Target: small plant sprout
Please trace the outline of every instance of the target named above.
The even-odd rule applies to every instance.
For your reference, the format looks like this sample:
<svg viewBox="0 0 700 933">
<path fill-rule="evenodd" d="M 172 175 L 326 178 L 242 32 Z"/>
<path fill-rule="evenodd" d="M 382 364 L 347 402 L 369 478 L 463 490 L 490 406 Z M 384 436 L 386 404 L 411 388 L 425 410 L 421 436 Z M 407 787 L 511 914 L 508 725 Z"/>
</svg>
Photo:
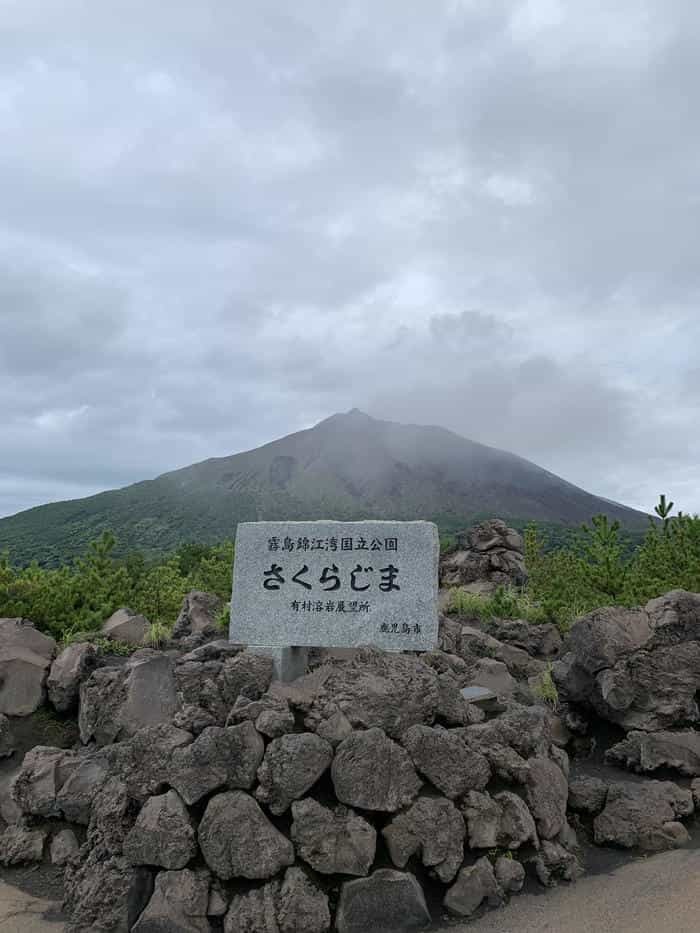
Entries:
<svg viewBox="0 0 700 933">
<path fill-rule="evenodd" d="M 550 661 L 540 676 L 533 686 L 533 692 L 551 708 L 556 709 L 559 703 L 559 697 L 556 685 L 552 676 L 553 666 Z"/>
</svg>

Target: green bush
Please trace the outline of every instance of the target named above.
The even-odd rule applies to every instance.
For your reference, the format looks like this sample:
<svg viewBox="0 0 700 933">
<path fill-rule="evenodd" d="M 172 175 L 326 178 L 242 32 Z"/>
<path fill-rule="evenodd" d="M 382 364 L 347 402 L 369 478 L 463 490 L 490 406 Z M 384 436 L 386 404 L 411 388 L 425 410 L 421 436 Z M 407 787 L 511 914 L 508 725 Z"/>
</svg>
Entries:
<svg viewBox="0 0 700 933">
<path fill-rule="evenodd" d="M 592 518 L 590 525 L 554 537 L 551 526 L 531 523 L 524 530 L 528 584 L 524 589 L 500 588 L 491 597 L 480 597 L 457 588 L 451 592 L 448 612 L 475 618 L 524 619 L 532 623 L 553 622 L 565 632 L 575 619 L 593 609 L 607 605 L 636 606 L 677 587 L 700 593 L 700 516 L 670 515 L 674 505 L 661 496 L 644 538 L 638 543 L 623 534 L 619 524 L 601 515 Z M 234 550 L 231 540 L 212 546 L 194 542 L 181 546 L 171 556 L 153 561 L 137 551 L 119 559 L 115 555 L 116 538 L 107 531 L 90 544 L 84 556 L 62 566 L 46 568 L 34 563 L 26 567 L 14 567 L 8 553 L 0 554 L 0 617 L 24 617 L 65 644 L 86 639 L 98 644 L 101 624 L 118 608 L 126 606 L 145 615 L 154 626 L 153 637 L 160 644 L 176 620 L 185 593 L 195 588 L 216 594 L 226 602 L 230 599 Z M 448 535 L 441 540 L 443 553 L 454 548 L 455 538 Z M 228 627 L 228 609 L 218 619 L 223 631 Z"/>
<path fill-rule="evenodd" d="M 222 608 L 217 616 L 216 621 L 216 626 L 224 632 L 228 632 L 230 624 L 230 603 L 226 603 Z"/>
<path fill-rule="evenodd" d="M 0 554 L 0 617 L 21 617 L 32 620 L 39 628 L 65 644 L 86 640 L 96 643 L 102 623 L 117 609 L 127 606 L 146 616 L 155 627 L 153 636 L 160 642 L 164 637 L 164 628 L 171 628 L 177 618 L 185 593 L 197 588 L 214 593 L 226 600 L 230 600 L 234 549 L 231 541 L 212 546 L 196 545 L 183 546 L 171 557 L 149 562 L 138 551 L 118 560 L 114 555 L 116 540 L 109 532 L 90 544 L 84 557 L 57 568 L 42 568 L 35 563 L 23 568 L 13 566 L 7 553 Z"/>
<path fill-rule="evenodd" d="M 618 522 L 609 523 L 604 515 L 594 517 L 590 527 L 582 526 L 580 535 L 570 546 L 545 552 L 537 526 L 532 523 L 525 532 L 525 559 L 529 577 L 527 591 L 551 618 L 565 629 L 578 616 L 602 606 L 617 605 L 631 607 L 645 604 L 649 600 L 673 589 L 700 592 L 700 516 L 670 515 L 672 504 L 662 495 L 655 511 L 657 519 L 650 517 L 648 530 L 641 544 L 631 548 L 621 533 Z"/>
</svg>

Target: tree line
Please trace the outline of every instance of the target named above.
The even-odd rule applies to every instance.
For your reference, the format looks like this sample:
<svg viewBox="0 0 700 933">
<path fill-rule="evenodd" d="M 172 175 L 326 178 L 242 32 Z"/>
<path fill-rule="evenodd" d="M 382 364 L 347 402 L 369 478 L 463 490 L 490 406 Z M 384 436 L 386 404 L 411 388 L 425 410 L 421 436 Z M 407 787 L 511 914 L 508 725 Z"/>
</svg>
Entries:
<svg viewBox="0 0 700 933">
<path fill-rule="evenodd" d="M 186 543 L 165 558 L 147 560 L 139 551 L 117 558 L 113 533 L 106 532 L 90 544 L 82 557 L 55 568 L 43 568 L 35 562 L 25 567 L 14 566 L 9 553 L 0 553 L 0 617 L 23 617 L 63 642 L 97 636 L 102 623 L 118 608 L 127 607 L 146 616 L 153 625 L 154 637 L 161 641 L 173 626 L 186 593 L 197 588 L 230 601 L 234 547 L 232 540 L 213 545 Z M 632 546 L 616 521 L 611 523 L 605 515 L 596 515 L 589 524 L 570 531 L 562 545 L 552 546 L 548 527 L 530 523 L 525 529 L 525 558 L 529 579 L 522 592 L 500 593 L 490 612 L 537 621 L 554 621 L 564 629 L 579 615 L 604 605 L 636 606 L 677 587 L 700 593 L 700 516 L 672 515 L 673 503 L 661 497 L 642 543 Z M 443 549 L 448 550 L 450 541 L 443 541 Z"/>
</svg>

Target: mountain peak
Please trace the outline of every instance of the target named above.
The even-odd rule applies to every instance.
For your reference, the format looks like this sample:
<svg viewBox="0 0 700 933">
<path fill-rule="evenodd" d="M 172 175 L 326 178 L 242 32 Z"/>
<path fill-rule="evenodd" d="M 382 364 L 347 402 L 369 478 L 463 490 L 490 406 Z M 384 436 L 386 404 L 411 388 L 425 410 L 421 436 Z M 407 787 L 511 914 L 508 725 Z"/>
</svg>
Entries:
<svg viewBox="0 0 700 933">
<path fill-rule="evenodd" d="M 357 408 L 355 407 L 345 412 L 339 412 L 332 415 L 325 419 L 319 423 L 323 423 L 326 421 L 340 421 L 338 420 L 353 421 L 376 422 L 377 419 L 374 418 Z"/>
<path fill-rule="evenodd" d="M 118 491 L 108 492 L 86 499 L 49 505 L 0 520 L 0 550 L 8 546 L 19 561 L 66 559 L 82 552 L 92 538 L 107 528 L 117 535 L 121 552 L 136 549 L 152 554 L 172 549 L 185 541 L 213 542 L 234 536 L 238 521 L 334 519 L 350 521 L 364 518 L 435 519 L 444 530 L 467 527 L 474 519 L 495 516 L 513 521 L 537 521 L 577 524 L 602 511 L 630 528 L 647 526 L 647 516 L 595 497 L 518 456 L 473 441 L 440 427 L 376 419 L 356 407 L 330 416 L 314 426 L 233 456 L 211 459 Z"/>
</svg>

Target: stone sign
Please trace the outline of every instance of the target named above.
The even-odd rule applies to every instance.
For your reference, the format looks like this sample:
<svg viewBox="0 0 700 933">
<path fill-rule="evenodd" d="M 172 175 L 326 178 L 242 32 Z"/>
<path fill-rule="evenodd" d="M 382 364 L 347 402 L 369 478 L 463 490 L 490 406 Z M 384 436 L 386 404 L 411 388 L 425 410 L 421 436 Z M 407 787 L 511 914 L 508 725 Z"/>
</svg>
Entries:
<svg viewBox="0 0 700 933">
<path fill-rule="evenodd" d="M 355 647 L 369 644 L 388 650 L 431 650 L 438 641 L 438 578 L 439 544 L 437 526 L 425 521 L 400 522 L 374 521 L 354 522 L 314 521 L 240 523 L 237 530 L 231 611 L 230 639 L 238 644 L 273 646 Z"/>
</svg>

